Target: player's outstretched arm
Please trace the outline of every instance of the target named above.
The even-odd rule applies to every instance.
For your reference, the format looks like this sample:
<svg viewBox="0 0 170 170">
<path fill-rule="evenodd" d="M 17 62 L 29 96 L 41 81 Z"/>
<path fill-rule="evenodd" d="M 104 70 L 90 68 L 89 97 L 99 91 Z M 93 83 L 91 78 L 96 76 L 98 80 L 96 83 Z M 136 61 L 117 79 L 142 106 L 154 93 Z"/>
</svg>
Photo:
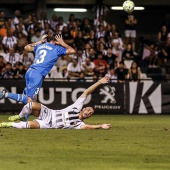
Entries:
<svg viewBox="0 0 170 170">
<path fill-rule="evenodd" d="M 55 36 L 57 44 L 62 46 L 67 49 L 66 52 L 66 54 L 74 54 L 75 52 L 75 50 L 70 46 L 63 41 L 62 36 L 63 35 L 58 35 L 60 34 L 56 35 L 56 38 Z"/>
<path fill-rule="evenodd" d="M 100 125 L 83 125 L 82 124 L 81 129 L 110 129 L 111 128 L 111 124 L 102 124 Z"/>
<path fill-rule="evenodd" d="M 107 77 L 104 77 L 94 84 L 85 90 L 81 96 L 83 97 L 87 97 L 89 95 L 101 84 L 105 84 L 109 82 L 109 77 L 105 76 Z"/>
<path fill-rule="evenodd" d="M 45 42 L 48 35 L 46 34 L 44 35 L 43 35 L 42 39 L 39 41 L 38 42 L 29 44 L 24 47 L 25 50 L 28 51 L 34 51 L 34 47 L 39 44 L 41 44 Z"/>
</svg>

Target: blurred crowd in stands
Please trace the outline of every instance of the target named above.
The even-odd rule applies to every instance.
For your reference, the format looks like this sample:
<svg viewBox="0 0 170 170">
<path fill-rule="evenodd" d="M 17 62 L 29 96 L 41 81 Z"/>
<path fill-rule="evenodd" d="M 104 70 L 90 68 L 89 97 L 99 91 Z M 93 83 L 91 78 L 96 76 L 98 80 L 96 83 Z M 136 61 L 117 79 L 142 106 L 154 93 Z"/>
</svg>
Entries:
<svg viewBox="0 0 170 170">
<path fill-rule="evenodd" d="M 46 78 L 51 78 L 70 79 L 74 78 L 78 81 L 85 81 L 88 79 L 96 79 L 105 75 L 111 76 L 112 82 L 124 82 L 125 80 L 138 81 L 142 78 L 141 73 L 140 64 L 142 63 L 148 67 L 169 67 L 170 55 L 170 19 L 162 23 L 160 31 L 158 33 L 158 38 L 156 42 L 152 42 L 146 39 L 141 37 L 139 43 L 139 48 L 137 51 L 135 46 L 136 38 L 136 28 L 137 20 L 133 14 L 128 15 L 124 22 L 125 24 L 125 31 L 124 36 L 121 36 L 114 23 L 110 24 L 106 22 L 104 15 L 100 15 L 92 21 L 88 18 L 81 19 L 75 18 L 74 14 L 70 14 L 68 21 L 64 21 L 62 16 L 58 16 L 54 13 L 49 20 L 45 12 L 42 12 L 39 18 L 33 13 L 24 18 L 19 10 L 16 10 L 13 18 L 7 17 L 4 11 L 0 11 L 0 79 L 9 79 L 7 78 L 19 79 L 24 78 L 26 71 L 33 62 L 34 60 L 34 53 L 31 53 L 24 50 L 24 46 L 30 43 L 36 42 L 41 40 L 42 35 L 52 33 L 61 34 L 65 42 L 73 47 L 76 51 L 76 55 L 61 56 Z"/>
</svg>

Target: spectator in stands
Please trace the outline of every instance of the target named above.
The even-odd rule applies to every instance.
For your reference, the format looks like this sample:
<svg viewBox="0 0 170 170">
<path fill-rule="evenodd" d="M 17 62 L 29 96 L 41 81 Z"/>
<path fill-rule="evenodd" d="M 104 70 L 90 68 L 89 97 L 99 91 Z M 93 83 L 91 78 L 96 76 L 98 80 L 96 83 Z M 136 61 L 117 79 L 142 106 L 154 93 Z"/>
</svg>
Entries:
<svg viewBox="0 0 170 170">
<path fill-rule="evenodd" d="M 67 26 L 64 26 L 62 31 L 62 35 L 63 39 L 66 43 L 70 45 L 74 43 L 74 40 L 69 31 Z"/>
<path fill-rule="evenodd" d="M 122 38 L 121 37 L 119 32 L 117 31 L 115 31 L 113 35 L 113 40 L 112 41 L 113 47 L 115 43 L 118 44 L 119 44 L 119 49 L 124 50 L 125 45 Z"/>
<path fill-rule="evenodd" d="M 32 37 L 35 35 L 35 31 L 34 28 L 30 28 L 28 34 L 28 42 L 31 42 Z"/>
<path fill-rule="evenodd" d="M 34 59 L 34 55 L 30 52 L 28 52 L 24 49 L 20 56 L 20 60 L 24 65 L 26 68 L 27 70 L 28 68 L 31 64 L 33 64 Z"/>
<path fill-rule="evenodd" d="M 164 65 L 166 66 L 170 66 L 170 62 L 169 64 L 170 60 L 170 38 L 168 38 L 166 42 L 166 44 L 163 48 L 162 46 L 161 54 L 160 54 L 163 60 Z"/>
<path fill-rule="evenodd" d="M 133 52 L 131 43 L 129 43 L 126 47 L 124 51 L 123 50 L 122 59 L 124 62 L 126 67 L 129 68 L 130 68 L 132 63 L 134 59 L 134 53 Z"/>
<path fill-rule="evenodd" d="M 76 55 L 78 59 L 78 62 L 81 66 L 81 63 L 85 62 L 86 58 L 87 57 L 83 56 L 83 50 L 79 48 L 77 50 L 77 54 Z"/>
<path fill-rule="evenodd" d="M 78 77 L 77 82 L 86 82 L 85 76 L 84 72 L 80 72 L 79 75 L 79 79 Z"/>
<path fill-rule="evenodd" d="M 7 36 L 7 30 L 5 25 L 7 24 L 3 25 L 2 26 L 0 29 L 0 43 L 2 39 L 2 38 L 6 36 Z"/>
<path fill-rule="evenodd" d="M 9 62 L 13 67 L 16 63 L 16 62 L 20 61 L 20 57 L 18 53 L 16 53 L 14 48 L 10 48 L 9 51 L 10 52 L 6 54 L 4 58 L 6 62 Z"/>
<path fill-rule="evenodd" d="M 89 53 L 89 57 L 92 62 L 96 59 L 96 50 L 95 52 L 94 48 L 90 48 Z"/>
<path fill-rule="evenodd" d="M 89 43 L 86 43 L 85 45 L 85 49 L 83 51 L 83 58 L 85 58 L 89 57 L 89 54 L 91 46 Z"/>
<path fill-rule="evenodd" d="M 29 33 L 31 28 L 32 29 L 37 30 L 37 29 L 42 30 L 42 27 L 41 23 L 39 21 L 38 23 L 38 18 L 34 15 L 32 15 L 31 21 L 27 28 L 27 32 Z M 41 27 L 41 28 L 37 28 L 40 26 L 38 26 L 40 23 Z"/>
<path fill-rule="evenodd" d="M 105 49 L 105 43 L 106 45 L 105 38 L 103 37 L 99 37 L 101 38 L 97 39 L 95 48 L 97 49 L 95 50 L 99 50 L 101 42 L 104 46 Z"/>
<path fill-rule="evenodd" d="M 13 72 L 11 63 L 7 62 L 5 67 L 2 71 L 0 75 L 1 80 L 2 79 L 6 79 L 14 77 L 13 76 Z"/>
<path fill-rule="evenodd" d="M 161 29 L 158 33 L 158 42 L 160 46 L 165 46 L 167 39 L 168 33 L 167 26 L 166 25 L 162 25 L 161 28 Z"/>
<path fill-rule="evenodd" d="M 68 78 L 78 78 L 79 76 L 79 72 L 80 74 L 81 70 L 80 66 L 78 62 L 78 59 L 75 55 L 74 58 L 73 58 L 71 63 L 69 63 L 67 68 L 68 74 Z"/>
<path fill-rule="evenodd" d="M 53 32 L 50 28 L 50 24 L 47 22 L 44 23 L 44 28 L 41 32 L 41 36 L 44 36 L 42 35 L 46 34 L 50 32 L 52 35 L 53 33 Z"/>
<path fill-rule="evenodd" d="M 117 56 L 117 60 L 119 61 L 122 61 L 122 56 L 123 50 L 119 48 L 119 43 L 117 42 L 118 43 L 114 43 L 112 49 L 112 53 Z"/>
<path fill-rule="evenodd" d="M 128 43 L 127 46 L 123 52 L 122 57 L 123 60 L 134 60 L 134 56 L 132 47 L 131 43 Z"/>
<path fill-rule="evenodd" d="M 108 63 L 109 68 L 114 68 L 118 66 L 118 60 L 116 55 L 112 54 L 112 48 L 107 48 L 107 53 L 104 57 L 103 59 L 106 60 L 107 64 Z"/>
<path fill-rule="evenodd" d="M 16 29 L 14 25 L 13 26 L 12 18 L 8 17 L 6 23 L 5 21 L 5 25 L 6 29 L 12 30 L 11 31 L 12 35 Z"/>
<path fill-rule="evenodd" d="M 58 16 L 58 25 L 60 30 L 60 34 L 62 31 L 64 26 L 67 26 L 66 22 L 65 24 L 62 16 L 60 16 L 59 18 Z"/>
<path fill-rule="evenodd" d="M 103 58 L 103 57 L 102 53 L 98 53 L 97 57 L 98 58 L 93 61 L 95 65 L 95 74 L 99 77 L 103 77 L 106 73 L 106 69 L 107 71 L 108 64 Z"/>
<path fill-rule="evenodd" d="M 56 34 L 61 34 L 60 29 L 61 28 L 57 25 L 56 25 L 54 30 L 52 31 Z"/>
<path fill-rule="evenodd" d="M 84 49 L 85 44 L 85 40 L 84 42 L 82 31 L 79 31 L 77 37 L 75 39 L 75 47 L 77 47 L 83 49 Z"/>
<path fill-rule="evenodd" d="M 115 24 L 110 24 L 112 25 L 108 24 L 107 23 L 106 32 L 106 37 L 105 35 L 107 42 L 113 43 L 112 42 L 112 41 L 114 38 L 115 33 L 116 31 L 119 32 L 119 31 L 116 30 L 116 28 Z"/>
<path fill-rule="evenodd" d="M 18 25 L 20 17 L 21 17 L 21 11 L 20 10 L 16 10 L 15 13 L 15 17 L 13 19 L 13 25 L 16 27 Z"/>
<path fill-rule="evenodd" d="M 107 53 L 107 52 L 105 48 L 104 43 L 99 43 L 99 47 L 97 52 L 100 53 L 101 52 L 104 57 Z"/>
<path fill-rule="evenodd" d="M 9 48 L 16 48 L 17 44 L 17 38 L 16 37 L 12 35 L 11 30 L 8 29 L 7 32 L 7 36 L 3 37 L 2 41 L 3 47 L 5 51 L 9 51 Z"/>
<path fill-rule="evenodd" d="M 37 42 L 41 40 L 41 31 L 40 30 L 36 30 L 35 35 L 33 35 L 31 39 L 31 43 L 33 43 Z"/>
<path fill-rule="evenodd" d="M 79 27 L 78 29 L 76 22 L 72 22 L 72 25 L 69 31 L 73 39 L 75 39 L 77 36 L 79 31 Z"/>
<path fill-rule="evenodd" d="M 26 71 L 22 62 L 18 62 L 16 65 L 16 69 L 14 71 L 13 78 L 16 79 L 23 79 L 25 77 Z"/>
<path fill-rule="evenodd" d="M 119 63 L 119 67 L 115 69 L 115 76 L 117 77 L 117 81 L 120 83 L 123 83 L 127 80 L 128 76 L 128 69 L 126 69 L 123 62 L 121 60 Z"/>
<path fill-rule="evenodd" d="M 28 32 L 27 28 L 33 23 L 32 19 L 33 19 L 31 14 L 29 15 L 28 15 L 26 19 L 24 20 L 24 24 L 26 27 L 26 29 Z"/>
<path fill-rule="evenodd" d="M 75 16 L 72 12 L 69 16 L 69 21 L 68 19 L 67 24 L 69 29 L 72 28 L 73 24 L 75 21 Z"/>
<path fill-rule="evenodd" d="M 129 70 L 129 80 L 132 81 L 140 81 L 141 73 L 140 69 L 135 61 L 133 61 Z"/>
<path fill-rule="evenodd" d="M 3 56 L 0 55 L 0 74 L 5 67 L 7 65 L 5 64 Z"/>
<path fill-rule="evenodd" d="M 83 35 L 86 35 L 86 33 L 91 31 L 92 29 L 91 24 L 90 26 L 89 18 L 84 18 L 84 19 L 81 26 L 81 30 Z"/>
<path fill-rule="evenodd" d="M 110 79 L 111 84 L 112 83 L 116 83 L 117 81 L 117 77 L 115 75 L 115 71 L 113 67 L 110 67 L 108 70 L 107 74 L 105 76 L 109 77 Z"/>
<path fill-rule="evenodd" d="M 28 35 L 27 31 L 25 29 L 25 25 L 24 25 L 22 20 L 20 21 L 19 19 L 19 22 L 17 26 L 16 27 L 16 31 L 15 29 L 16 33 L 20 32 L 27 37 Z"/>
<path fill-rule="evenodd" d="M 91 46 L 91 47 L 95 48 L 96 44 L 96 40 L 95 33 L 93 30 L 90 30 L 89 37 L 87 39 L 87 44 L 88 42 Z"/>
<path fill-rule="evenodd" d="M 61 56 L 60 58 L 59 56 L 58 62 L 57 60 L 56 66 L 60 68 L 60 72 L 62 68 L 68 65 L 68 59 L 67 61 L 66 56 Z"/>
<path fill-rule="evenodd" d="M 103 25 L 99 25 L 98 27 L 98 31 L 96 31 L 96 38 L 99 39 L 101 37 L 105 37 L 106 33 L 105 31 L 105 27 Z"/>
<path fill-rule="evenodd" d="M 0 29 L 3 28 L 3 27 L 5 24 L 6 19 L 5 14 L 6 13 L 2 10 L 0 10 Z"/>
<path fill-rule="evenodd" d="M 151 42 L 151 44 L 150 42 L 148 46 L 146 43 L 143 51 L 143 58 L 142 56 L 143 60 L 143 61 L 147 62 L 149 65 L 149 67 L 156 67 L 156 63 L 158 59 L 158 53 L 159 52 L 155 51 L 156 44 L 153 42 Z"/>
<path fill-rule="evenodd" d="M 45 13 L 44 11 L 40 13 L 40 17 L 39 22 L 41 23 L 42 27 L 42 29 L 47 29 L 45 27 L 46 23 L 48 25 L 50 25 L 50 21 L 47 17 L 46 11 Z"/>
<path fill-rule="evenodd" d="M 23 33 L 22 32 L 18 32 L 17 35 L 17 49 L 20 54 L 21 54 L 24 49 L 24 48 L 28 43 L 27 39 Z"/>
<path fill-rule="evenodd" d="M 104 19 L 104 16 L 103 15 L 99 15 L 99 17 L 98 18 L 94 20 L 94 27 L 97 32 L 99 28 L 99 25 L 103 25 L 103 27 L 104 31 L 107 25 L 107 23 Z"/>
<path fill-rule="evenodd" d="M 94 70 L 95 66 L 93 62 L 89 60 L 91 59 L 90 58 L 86 58 L 85 62 L 82 62 L 81 67 L 81 69 L 84 73 L 86 77 L 92 77 L 94 74 Z"/>
<path fill-rule="evenodd" d="M 137 19 L 133 16 L 135 15 L 129 14 L 128 14 L 126 19 L 125 20 L 125 32 L 126 42 L 126 46 L 129 42 L 130 43 L 132 44 L 132 48 L 134 52 L 135 51 L 135 47 L 136 31 Z"/>
<path fill-rule="evenodd" d="M 57 16 L 58 15 L 54 14 L 51 16 L 50 25 L 52 30 L 55 31 L 56 27 L 57 23 L 58 24 Z"/>
</svg>

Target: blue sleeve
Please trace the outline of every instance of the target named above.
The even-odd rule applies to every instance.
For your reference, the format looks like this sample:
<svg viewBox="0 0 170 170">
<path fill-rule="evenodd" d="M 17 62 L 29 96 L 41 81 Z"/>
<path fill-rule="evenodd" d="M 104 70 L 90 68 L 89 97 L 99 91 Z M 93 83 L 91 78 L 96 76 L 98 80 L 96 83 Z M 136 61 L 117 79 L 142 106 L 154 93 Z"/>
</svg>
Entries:
<svg viewBox="0 0 170 170">
<path fill-rule="evenodd" d="M 42 44 L 38 44 L 38 45 L 34 46 L 34 51 L 35 53 L 38 47 L 39 46 Z"/>
<path fill-rule="evenodd" d="M 57 50 L 59 56 L 64 55 L 66 55 L 66 51 L 67 49 L 66 48 L 61 46 L 56 46 L 58 47 Z"/>
</svg>

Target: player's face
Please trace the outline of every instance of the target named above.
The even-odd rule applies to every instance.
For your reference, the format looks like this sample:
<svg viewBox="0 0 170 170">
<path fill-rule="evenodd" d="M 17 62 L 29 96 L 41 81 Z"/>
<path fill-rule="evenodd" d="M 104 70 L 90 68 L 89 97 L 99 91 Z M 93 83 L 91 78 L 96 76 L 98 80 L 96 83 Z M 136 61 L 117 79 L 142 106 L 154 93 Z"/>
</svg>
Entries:
<svg viewBox="0 0 170 170">
<path fill-rule="evenodd" d="M 83 119 L 85 119 L 91 117 L 94 112 L 94 109 L 91 107 L 87 107 L 83 109 L 83 114 L 82 112 Z"/>
</svg>

